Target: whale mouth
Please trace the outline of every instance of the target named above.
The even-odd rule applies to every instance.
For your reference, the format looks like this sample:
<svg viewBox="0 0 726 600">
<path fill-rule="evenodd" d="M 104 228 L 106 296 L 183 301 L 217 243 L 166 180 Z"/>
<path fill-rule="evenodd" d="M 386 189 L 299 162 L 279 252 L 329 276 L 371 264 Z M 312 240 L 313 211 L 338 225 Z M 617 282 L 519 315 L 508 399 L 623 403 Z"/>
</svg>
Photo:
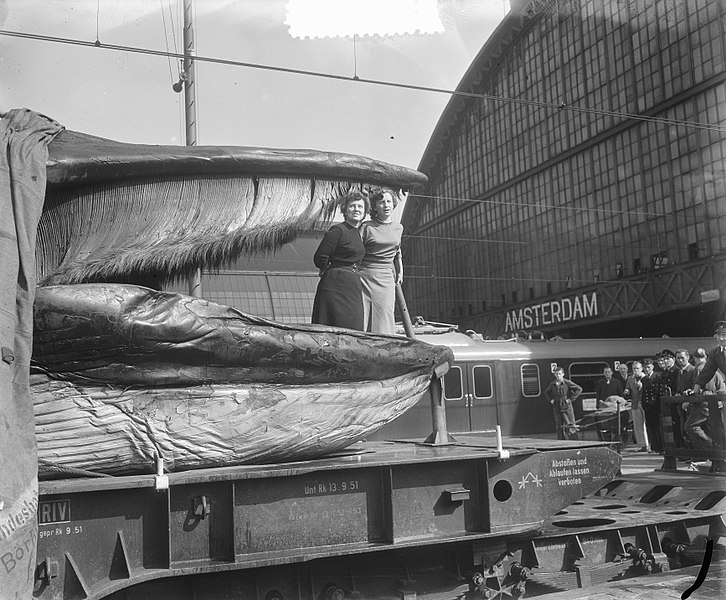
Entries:
<svg viewBox="0 0 726 600">
<path fill-rule="evenodd" d="M 406 190 L 425 184 L 427 177 L 420 172 L 360 156 L 304 149 L 292 150 L 235 146 L 171 146 L 122 143 L 64 129 L 48 145 L 47 186 L 36 246 L 37 278 L 41 285 L 51 285 L 115 281 L 155 284 L 184 277 L 197 268 L 213 270 L 242 256 L 268 252 L 294 240 L 301 232 L 327 229 L 336 211 L 338 200 L 352 190 L 365 191 L 375 186 L 403 200 Z"/>
</svg>

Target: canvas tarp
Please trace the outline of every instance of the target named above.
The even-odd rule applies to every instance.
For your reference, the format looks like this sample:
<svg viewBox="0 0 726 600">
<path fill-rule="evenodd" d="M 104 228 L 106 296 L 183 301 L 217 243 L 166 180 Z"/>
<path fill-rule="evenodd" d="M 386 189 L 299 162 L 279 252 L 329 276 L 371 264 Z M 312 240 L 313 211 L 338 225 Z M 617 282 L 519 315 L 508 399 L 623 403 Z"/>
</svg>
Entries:
<svg viewBox="0 0 726 600">
<path fill-rule="evenodd" d="M 35 262 L 36 229 L 43 207 L 46 183 L 46 166 L 49 142 L 63 128 L 52 120 L 26 109 L 14 109 L 0 117 L 0 138 L 3 149 L 0 159 L 0 353 L 0 454 L 2 461 L 0 468 L 0 594 L 2 598 L 25 600 L 32 597 L 36 561 L 38 489 L 37 484 L 37 460 L 33 411 L 29 389 L 29 367 L 32 347 L 32 313 L 36 279 Z"/>
</svg>

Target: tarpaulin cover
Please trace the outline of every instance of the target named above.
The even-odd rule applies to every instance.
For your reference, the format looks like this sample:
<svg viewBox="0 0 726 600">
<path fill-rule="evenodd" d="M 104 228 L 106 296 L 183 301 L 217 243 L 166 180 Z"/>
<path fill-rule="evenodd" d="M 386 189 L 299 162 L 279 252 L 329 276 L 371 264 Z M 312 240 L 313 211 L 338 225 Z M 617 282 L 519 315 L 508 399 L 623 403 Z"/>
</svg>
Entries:
<svg viewBox="0 0 726 600">
<path fill-rule="evenodd" d="M 27 599 L 32 597 L 37 535 L 37 458 L 34 431 L 34 418 L 29 389 L 29 369 L 32 341 L 32 310 L 35 291 L 35 246 L 37 225 L 43 207 L 46 181 L 47 144 L 63 129 L 58 123 L 28 110 L 18 109 L 7 112 L 0 120 L 0 137 L 2 148 L 0 155 L 0 344 L 2 356 L 0 363 L 0 453 L 2 460 L 0 468 L 0 592 L 3 598 Z"/>
<path fill-rule="evenodd" d="M 41 476 L 52 475 L 57 469 L 69 467 L 114 474 L 154 471 L 156 456 L 162 458 L 167 471 L 257 462 L 310 459 L 345 448 L 386 424 L 416 403 L 427 390 L 432 377 L 445 374 L 454 357 L 448 348 L 393 335 L 377 335 L 316 325 L 284 325 L 199 298 L 130 285 L 98 283 L 38 288 L 35 305 L 33 370 L 31 376 Z"/>
</svg>

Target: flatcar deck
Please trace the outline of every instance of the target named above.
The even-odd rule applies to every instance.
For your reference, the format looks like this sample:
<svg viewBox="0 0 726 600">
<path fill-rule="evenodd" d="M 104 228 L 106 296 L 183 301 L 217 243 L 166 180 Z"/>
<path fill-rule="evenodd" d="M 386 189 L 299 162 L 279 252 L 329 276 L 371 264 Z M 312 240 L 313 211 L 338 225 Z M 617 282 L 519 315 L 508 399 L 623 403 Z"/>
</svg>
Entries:
<svg viewBox="0 0 726 600">
<path fill-rule="evenodd" d="M 309 473 L 382 466 L 387 465 L 416 464 L 478 459 L 499 459 L 496 437 L 489 435 L 479 435 L 466 433 L 455 443 L 435 446 L 414 440 L 376 441 L 355 443 L 347 449 L 316 460 L 270 464 L 232 466 L 167 473 L 170 485 L 176 485 L 240 479 L 251 479 L 292 476 Z M 133 487 L 154 487 L 157 481 L 153 472 L 154 466 L 150 464 L 150 474 L 100 478 L 83 478 L 51 479 L 39 482 L 41 495 L 58 493 Z M 604 442 L 584 441 L 568 441 L 518 437 L 504 439 L 504 447 L 512 458 L 520 458 L 544 452 L 568 452 L 589 449 L 609 449 L 612 445 Z M 609 457 L 607 464 L 610 468 L 620 458 L 611 451 L 601 454 Z"/>
<path fill-rule="evenodd" d="M 693 472 L 658 472 L 662 457 L 625 452 L 625 462 L 608 442 L 505 438 L 501 449 L 492 435 L 458 434 L 456 443 L 435 446 L 407 441 L 359 443 L 340 453 L 312 461 L 229 467 L 155 475 L 40 481 L 39 538 L 38 599 L 101 598 L 140 585 L 153 597 L 171 598 L 187 594 L 191 585 L 199 600 L 218 600 L 212 588 L 193 584 L 199 576 L 217 586 L 239 588 L 241 597 L 320 598 L 334 588 L 361 597 L 501 597 L 524 593 L 533 596 L 593 586 L 638 575 L 701 564 L 708 539 L 718 541 L 726 532 L 724 479 Z M 633 461 L 643 465 L 644 472 L 630 473 Z M 302 594 L 300 588 L 310 585 L 313 592 Z M 721 547 L 713 559 L 721 562 Z M 173 580 L 172 588 L 158 587 Z"/>
<path fill-rule="evenodd" d="M 467 436 L 466 443 L 440 446 L 390 442 L 360 443 L 343 453 L 318 460 L 282 464 L 241 466 L 155 475 L 46 481 L 40 483 L 38 556 L 47 557 L 39 570 L 45 579 L 38 597 L 61 598 L 75 594 L 88 598 L 100 597 L 140 582 L 172 576 L 262 568 L 346 556 L 395 552 L 427 545 L 445 545 L 514 536 L 529 536 L 541 528 L 546 518 L 609 482 L 620 468 L 620 456 L 605 444 L 589 442 L 557 442 L 538 440 L 506 440 L 507 456 L 499 452 L 492 437 Z"/>
</svg>

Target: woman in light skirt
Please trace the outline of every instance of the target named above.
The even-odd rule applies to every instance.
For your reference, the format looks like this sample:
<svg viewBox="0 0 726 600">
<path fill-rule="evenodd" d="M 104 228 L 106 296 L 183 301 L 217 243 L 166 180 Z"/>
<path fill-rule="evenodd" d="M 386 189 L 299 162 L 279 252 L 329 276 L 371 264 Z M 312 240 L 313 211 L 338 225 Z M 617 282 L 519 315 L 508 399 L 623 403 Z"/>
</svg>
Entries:
<svg viewBox="0 0 726 600">
<path fill-rule="evenodd" d="M 401 224 L 393 222 L 392 214 L 399 201 L 390 191 L 376 190 L 370 194 L 370 209 L 371 219 L 361 224 L 360 234 L 366 250 L 360 268 L 363 302 L 364 330 L 375 333 L 395 334 L 395 286 L 401 283 L 403 278 L 403 267 L 400 248 L 403 229 Z"/>
</svg>

